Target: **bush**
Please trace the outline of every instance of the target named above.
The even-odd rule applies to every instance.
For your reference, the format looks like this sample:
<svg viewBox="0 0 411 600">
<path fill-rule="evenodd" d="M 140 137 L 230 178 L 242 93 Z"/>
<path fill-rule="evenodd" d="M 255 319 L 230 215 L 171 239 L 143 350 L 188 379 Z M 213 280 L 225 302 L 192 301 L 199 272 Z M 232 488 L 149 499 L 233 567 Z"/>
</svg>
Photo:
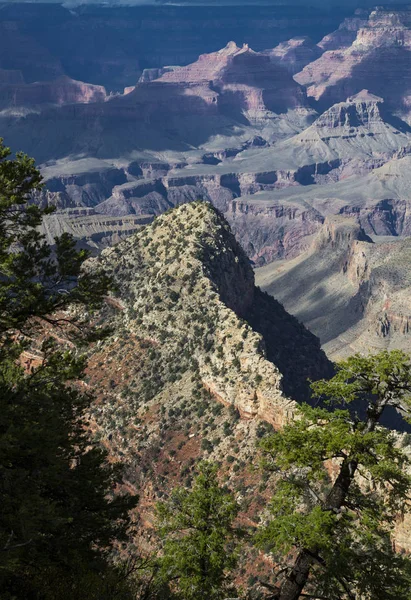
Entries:
<svg viewBox="0 0 411 600">
<path fill-rule="evenodd" d="M 204 451 L 210 452 L 213 450 L 213 446 L 212 442 L 206 439 L 203 439 L 201 445 L 201 449 Z"/>
</svg>

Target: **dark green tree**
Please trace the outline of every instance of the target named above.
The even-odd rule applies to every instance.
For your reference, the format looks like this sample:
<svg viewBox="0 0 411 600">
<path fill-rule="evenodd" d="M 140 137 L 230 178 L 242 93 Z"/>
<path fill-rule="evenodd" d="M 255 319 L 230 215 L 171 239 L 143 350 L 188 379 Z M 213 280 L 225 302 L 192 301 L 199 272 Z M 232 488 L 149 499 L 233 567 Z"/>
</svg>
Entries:
<svg viewBox="0 0 411 600">
<path fill-rule="evenodd" d="M 279 482 L 270 506 L 270 515 L 257 534 L 257 542 L 260 547 L 272 552 L 280 564 L 276 584 L 270 587 L 274 599 L 287 600 L 309 597 L 333 600 L 395 600 L 411 599 L 411 563 L 410 558 L 393 552 L 391 534 L 396 519 L 405 506 L 410 493 L 411 479 L 407 473 L 408 459 L 398 445 L 398 436 L 379 425 L 380 418 L 389 405 L 405 411 L 410 407 L 411 377 L 410 357 L 399 351 L 385 352 L 367 357 L 356 355 L 338 364 L 337 374 L 329 381 L 324 380 L 312 384 L 314 394 L 338 408 L 314 408 L 303 406 L 298 420 L 286 426 L 281 432 L 267 438 L 262 443 L 266 467 L 279 473 Z M 349 403 L 359 411 L 344 409 Z"/>
<path fill-rule="evenodd" d="M 2 598 L 18 599 L 109 598 L 120 579 L 105 560 L 114 540 L 121 540 L 126 534 L 128 510 L 135 505 L 135 499 L 113 494 L 120 472 L 106 464 L 104 451 L 91 445 L 86 429 L 86 414 L 91 399 L 77 383 L 83 374 L 86 362 L 80 352 L 81 346 L 99 334 L 90 324 L 93 311 L 101 306 L 109 283 L 104 273 L 84 269 L 87 252 L 77 251 L 72 237 L 63 234 L 51 248 L 39 230 L 44 215 L 48 212 L 31 203 L 32 195 L 41 188 L 41 177 L 32 160 L 20 153 L 14 158 L 0 139 L 0 506 L 0 594 Z"/>
<path fill-rule="evenodd" d="M 203 461 L 199 466 L 199 472 L 190 490 L 181 487 L 174 490 L 169 501 L 157 504 L 158 530 L 163 542 L 163 555 L 159 562 L 159 575 L 161 580 L 170 584 L 177 597 L 187 600 L 217 600 L 227 597 L 226 592 L 232 590 L 229 575 L 236 563 L 235 537 L 236 533 L 233 523 L 238 513 L 239 508 L 231 493 L 219 485 L 217 475 L 217 466 Z"/>
</svg>

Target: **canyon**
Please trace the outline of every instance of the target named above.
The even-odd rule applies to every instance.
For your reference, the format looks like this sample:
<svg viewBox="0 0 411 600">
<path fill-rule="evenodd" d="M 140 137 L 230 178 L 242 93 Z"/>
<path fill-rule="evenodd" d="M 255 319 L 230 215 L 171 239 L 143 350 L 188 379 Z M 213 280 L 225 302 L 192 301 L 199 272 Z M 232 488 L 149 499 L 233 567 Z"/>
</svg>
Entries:
<svg viewBox="0 0 411 600">
<path fill-rule="evenodd" d="M 35 158 L 45 182 L 29 201 L 49 211 L 40 228 L 50 246 L 60 234 L 69 233 L 90 255 L 84 266 L 86 275 L 102 267 L 113 283 L 100 308 L 81 315 L 107 330 L 106 335 L 86 341 L 87 365 L 83 381 L 74 383 L 90 394 L 86 429 L 95 442 L 107 451 L 110 463 L 122 463 L 124 477 L 117 490 L 138 493 L 132 552 L 157 552 L 154 505 L 179 484 L 189 489 L 200 459 L 217 462 L 221 481 L 232 490 L 240 507 L 239 523 L 246 533 L 235 580 L 256 599 L 264 598 L 256 574 L 269 580 L 274 570 L 272 557 L 249 542 L 260 523 L 278 480 L 278 472 L 261 474 L 259 440 L 299 417 L 299 403 L 320 404 L 311 394 L 310 382 L 333 376 L 336 362 L 353 354 L 398 349 L 411 353 L 411 7 L 403 6 L 354 9 L 355 0 L 334 11 L 296 6 L 229 4 L 122 6 L 35 4 L 2 4 L 0 12 L 0 134 L 8 145 Z M 395 430 L 396 443 L 409 454 L 411 428 L 393 408 L 381 424 Z M 393 538 L 397 548 L 410 552 L 411 517 L 405 512 L 398 520 Z M 337 465 L 329 464 L 331 480 Z M 33 357 L 41 351 L 33 342 Z"/>
<path fill-rule="evenodd" d="M 321 264 L 318 239 L 333 219 L 346 218 L 393 258 L 401 253 L 410 234 L 411 98 L 411 11 L 407 7 L 359 9 L 353 14 L 318 12 L 316 24 L 301 8 L 257 6 L 251 15 L 249 6 L 239 6 L 234 19 L 230 7 L 146 6 L 103 9 L 97 6 L 74 7 L 71 11 L 53 4 L 46 19 L 44 6 L 24 5 L 20 13 L 15 6 L 6 5 L 0 18 L 3 35 L 0 50 L 0 127 L 5 141 L 35 157 L 44 176 L 45 187 L 33 200 L 43 206 L 57 206 L 56 212 L 45 219 L 44 230 L 49 240 L 67 230 L 95 254 L 135 232 L 170 208 L 197 200 L 209 201 L 224 214 L 266 288 L 320 337 L 331 357 L 346 353 L 340 338 L 347 332 L 347 350 L 372 344 L 360 327 L 352 328 L 351 306 L 361 304 L 358 320 L 365 326 L 371 318 L 370 331 L 386 331 L 384 312 L 372 317 L 369 299 L 356 297 L 369 280 L 347 283 L 338 258 L 323 268 L 334 281 L 317 289 L 321 271 L 314 269 L 315 256 Z M 332 315 L 334 286 L 346 289 L 340 329 L 324 334 L 321 323 L 305 306 L 309 299 L 296 292 L 289 302 L 283 287 L 297 272 L 312 285 L 312 298 L 324 294 L 321 310 Z M 403 303 L 400 310 L 391 310 L 390 345 L 408 348 L 407 305 Z M 391 294 L 381 282 L 369 292 L 374 299 L 380 293 L 392 305 Z M 167 22 L 174 33 L 157 46 L 156 53 L 151 51 Z M 91 25 L 92 36 L 79 42 L 78 35 Z M 376 250 L 372 251 L 371 272 L 379 269 Z M 91 51 L 104 42 L 104 53 Z M 290 268 L 290 279 L 279 278 Z M 55 29 L 45 28 L 50 17 Z M 110 26 L 104 14 L 113 18 Z"/>
<path fill-rule="evenodd" d="M 299 414 L 298 401 L 311 401 L 308 381 L 332 375 L 334 367 L 321 349 L 319 340 L 273 298 L 255 285 L 255 276 L 248 259 L 222 214 L 208 202 L 198 201 L 185 204 L 158 217 L 139 232 L 88 261 L 86 268 L 92 270 L 102 265 L 114 279 L 115 289 L 97 316 L 97 322 L 110 326 L 110 335 L 90 349 L 85 386 L 94 396 L 89 415 L 93 437 L 109 451 L 110 461 L 121 462 L 125 471 L 124 489 L 140 491 L 136 529 L 140 548 L 156 548 L 154 505 L 177 485 L 190 486 L 198 460 L 205 459 L 218 463 L 221 476 L 240 504 L 240 521 L 250 532 L 256 529 L 279 476 L 276 470 L 263 479 L 257 466 L 261 458 L 257 443 L 268 433 L 278 430 Z M 274 565 L 270 556 L 253 548 L 250 535 L 245 537 L 236 578 L 250 589 L 262 591 L 257 577 L 248 582 L 251 573 L 270 576 Z M 316 246 L 329 253 L 326 245 L 348 247 L 373 243 L 355 223 L 341 224 L 342 218 L 326 223 Z M 395 534 L 398 547 L 409 550 L 410 517 L 407 513 L 398 523 Z M 362 276 L 360 260 L 352 261 L 347 268 L 352 279 Z M 393 411 L 384 424 L 398 426 L 399 416 Z M 404 432 L 396 434 L 401 445 L 406 447 L 408 438 Z"/>
</svg>

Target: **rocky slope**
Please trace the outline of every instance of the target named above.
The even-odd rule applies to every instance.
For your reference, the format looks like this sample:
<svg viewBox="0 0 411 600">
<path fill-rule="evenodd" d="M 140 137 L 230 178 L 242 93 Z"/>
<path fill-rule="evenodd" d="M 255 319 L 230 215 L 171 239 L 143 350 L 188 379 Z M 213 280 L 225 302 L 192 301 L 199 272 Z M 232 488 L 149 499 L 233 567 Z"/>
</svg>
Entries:
<svg viewBox="0 0 411 600">
<path fill-rule="evenodd" d="M 155 550 L 155 536 L 152 531 L 154 502 L 166 496 L 175 485 L 189 485 L 198 460 L 205 458 L 218 461 L 221 478 L 234 493 L 241 506 L 240 522 L 248 529 L 256 526 L 275 485 L 275 476 L 263 477 L 257 468 L 259 439 L 294 416 L 297 405 L 291 398 L 303 398 L 307 392 L 306 376 L 314 379 L 331 374 L 330 366 L 314 337 L 273 299 L 256 288 L 248 260 L 231 233 L 226 221 L 209 203 L 192 203 L 169 212 L 117 246 L 104 251 L 100 258 L 89 261 L 89 268 L 93 268 L 96 260 L 100 260 L 116 280 L 117 289 L 97 319 L 113 328 L 111 336 L 92 350 L 85 385 L 97 395 L 90 414 L 93 436 L 109 450 L 111 461 L 121 461 L 126 470 L 125 487 L 140 491 L 138 530 L 141 542 Z M 251 574 L 269 575 L 270 565 L 268 558 L 245 544 L 240 562 L 238 581 L 251 589 L 256 580 L 248 581 Z M 369 243 L 361 232 L 330 225 L 320 244 Z M 407 549 L 407 522 L 398 529 L 398 542 Z M 366 242 L 356 242 L 361 236 Z"/>
<path fill-rule="evenodd" d="M 256 271 L 257 283 L 263 288 L 279 298 L 287 310 L 299 318 L 308 328 L 319 336 L 327 354 L 334 359 L 342 358 L 355 352 L 369 352 L 397 348 L 411 351 L 411 316 L 409 267 L 411 258 L 411 238 L 399 239 L 374 237 L 375 244 L 352 217 L 335 216 L 327 218 L 324 225 L 307 251 L 292 261 L 273 264 Z"/>
<path fill-rule="evenodd" d="M 330 374 L 330 364 L 321 350 L 317 339 L 273 299 L 256 288 L 252 269 L 223 217 L 207 203 L 191 203 L 163 215 L 135 235 L 89 262 L 90 269 L 98 259 L 110 271 L 119 287 L 97 319 L 113 327 L 112 335 L 91 352 L 85 385 L 97 395 L 91 414 L 91 427 L 97 439 L 110 450 L 111 460 L 121 460 L 126 469 L 126 486 L 141 492 L 138 511 L 143 532 L 151 528 L 153 503 L 168 493 L 173 486 L 190 481 L 197 461 L 202 457 L 219 461 L 222 477 L 233 490 L 242 506 L 242 521 L 247 527 L 255 524 L 270 492 L 270 483 L 255 469 L 258 439 L 273 427 L 281 427 L 294 413 L 297 404 L 292 398 L 307 398 L 307 377 L 316 378 Z M 242 568 L 244 581 L 252 565 L 263 560 L 256 551 L 251 558 L 247 551 Z"/>
<path fill-rule="evenodd" d="M 234 404 L 243 413 L 251 417 L 264 412 L 271 401 L 282 404 L 283 390 L 296 399 L 307 397 L 306 376 L 327 372 L 328 364 L 314 336 L 310 334 L 296 321 L 287 315 L 280 305 L 254 287 L 254 274 L 246 256 L 236 241 L 223 217 L 209 203 L 193 202 L 167 213 L 121 244 L 103 252 L 100 260 L 113 275 L 120 289 L 117 300 L 124 306 L 123 325 L 135 334 L 148 335 L 156 347 L 161 341 L 164 368 L 167 372 L 174 356 L 179 357 L 181 373 L 183 368 L 192 369 L 194 363 L 204 385 L 227 404 Z M 256 384 L 265 372 L 273 387 L 265 388 Z M 281 373 L 266 361 L 266 357 L 281 366 Z M 294 372 L 295 360 L 300 362 L 299 375 Z M 277 418 L 273 414 L 269 419 L 274 422 Z"/>
</svg>

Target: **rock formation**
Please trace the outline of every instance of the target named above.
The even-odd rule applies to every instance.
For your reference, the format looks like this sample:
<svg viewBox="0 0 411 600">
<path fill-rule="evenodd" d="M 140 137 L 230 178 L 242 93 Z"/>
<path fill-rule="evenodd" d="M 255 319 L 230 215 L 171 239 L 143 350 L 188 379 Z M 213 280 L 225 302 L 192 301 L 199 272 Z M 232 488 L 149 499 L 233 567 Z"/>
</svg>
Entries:
<svg viewBox="0 0 411 600">
<path fill-rule="evenodd" d="M 288 110 L 306 106 L 303 90 L 294 81 L 285 69 L 270 62 L 269 57 L 255 52 L 245 43 L 241 49 L 233 42 L 229 42 L 226 47 L 215 53 L 200 56 L 198 61 L 188 66 L 175 69 L 162 75 L 159 81 L 191 84 L 200 83 L 209 85 L 211 89 L 218 93 L 215 100 L 221 110 L 233 114 L 239 111 L 263 111 L 267 110 L 277 113 L 282 113 Z"/>
<path fill-rule="evenodd" d="M 166 435 L 168 452 L 178 444 L 176 461 L 185 447 L 185 461 L 200 454 L 225 461 L 230 454 L 239 452 L 238 461 L 248 452 L 256 453 L 257 430 L 265 431 L 264 421 L 277 428 L 293 417 L 297 404 L 290 398 L 308 399 L 308 378 L 315 379 L 332 374 L 332 367 L 321 350 L 318 340 L 272 298 L 254 287 L 254 275 L 247 258 L 236 241 L 223 217 L 207 203 L 191 203 L 165 214 L 116 247 L 104 250 L 100 258 L 90 260 L 88 268 L 94 268 L 94 261 L 99 260 L 115 280 L 117 288 L 100 317 L 113 328 L 112 336 L 93 350 L 88 371 L 88 384 L 96 390 L 98 398 L 91 413 L 99 438 L 109 444 L 111 452 L 128 464 L 138 464 L 132 471 L 133 484 L 140 476 L 149 488 L 158 473 L 153 473 L 154 461 L 148 465 L 153 450 Z M 228 467 L 234 479 L 239 468 Z"/>
<path fill-rule="evenodd" d="M 132 161 L 122 161 L 122 167 L 114 166 L 113 161 L 80 160 L 67 164 L 64 160 L 44 169 L 48 188 L 42 195 L 43 203 L 57 204 L 62 209 L 77 206 L 93 206 L 97 212 L 108 216 L 157 215 L 175 205 L 199 199 L 210 201 L 226 214 L 236 234 L 251 258 L 260 265 L 275 259 L 295 256 L 307 247 L 306 237 L 316 233 L 327 215 L 343 210 L 353 214 L 359 210 L 361 222 L 367 230 L 382 234 L 393 232 L 392 219 L 378 203 L 388 198 L 399 209 L 406 196 L 402 191 L 408 172 L 406 167 L 411 136 L 408 126 L 389 114 L 381 99 L 364 90 L 358 94 L 328 109 L 309 127 L 299 134 L 273 144 L 256 135 L 238 148 L 225 151 L 172 153 L 150 154 L 146 153 Z M 214 57 L 217 65 L 204 59 L 207 68 L 219 69 L 231 55 L 228 48 L 223 55 Z M 372 198 L 361 200 L 368 192 L 370 184 L 375 192 L 376 207 L 371 214 Z M 184 70 L 187 78 L 195 79 L 192 70 L 200 77 L 199 70 L 190 65 Z M 177 89 L 180 84 L 159 81 L 145 86 L 163 85 Z M 396 176 L 383 175 L 379 168 L 399 172 Z M 205 90 L 200 79 L 194 84 L 196 90 Z M 396 219 L 399 224 L 396 233 L 408 230 Z M 339 199 L 333 203 L 329 199 L 330 194 Z M 388 195 L 387 187 L 396 189 Z M 384 229 L 381 219 L 387 221 Z"/>
<path fill-rule="evenodd" d="M 162 343 L 164 368 L 168 369 L 172 361 L 172 356 L 179 357 L 180 369 L 193 367 L 190 361 L 194 360 L 201 379 L 206 388 L 227 405 L 234 404 L 241 413 L 250 417 L 265 414 L 265 418 L 275 424 L 284 418 L 282 404 L 288 405 L 281 389 L 297 399 L 307 398 L 307 377 L 326 373 L 329 366 L 315 338 L 285 312 L 280 305 L 254 287 L 254 274 L 245 254 L 236 241 L 223 217 L 209 203 L 195 202 L 183 206 L 157 218 L 153 223 L 115 248 L 103 251 L 101 261 L 114 276 L 120 289 L 118 300 L 124 306 L 127 317 L 123 324 L 134 334 L 149 336 L 155 345 Z M 281 374 L 275 366 L 268 362 L 267 357 L 281 366 Z M 300 361 L 300 368 L 296 371 L 296 361 Z M 269 416 L 271 402 L 274 408 Z"/>
<path fill-rule="evenodd" d="M 359 29 L 367 25 L 369 15 L 369 11 L 362 9 L 356 9 L 355 16 L 347 18 L 343 21 L 337 30 L 327 35 L 318 43 L 318 47 L 324 52 L 349 47 L 355 41 Z"/>
<path fill-rule="evenodd" d="M 411 43 L 411 12 L 409 8 L 404 7 L 398 10 L 378 8 L 371 13 L 368 21 L 359 28 L 355 39 L 350 46 L 327 50 L 319 59 L 308 65 L 296 76 L 296 80 L 307 88 L 308 95 L 317 101 L 322 108 L 327 107 L 357 93 L 365 87 L 373 93 L 384 98 L 389 108 L 396 111 L 405 118 L 409 118 L 411 103 L 411 63 L 410 59 Z M 353 27 L 354 31 L 358 24 L 358 19 Z"/>
<path fill-rule="evenodd" d="M 117 289 L 96 319 L 112 327 L 111 335 L 91 349 L 85 386 L 96 395 L 89 415 L 92 434 L 109 451 L 110 461 L 122 461 L 125 471 L 125 486 L 139 491 L 140 501 L 138 509 L 140 532 L 147 544 L 153 517 L 153 504 L 178 484 L 188 485 L 197 461 L 202 458 L 219 461 L 226 483 L 233 488 L 242 507 L 243 518 L 250 524 L 256 523 L 271 493 L 273 478 L 263 482 L 255 467 L 258 460 L 258 439 L 293 418 L 297 404 L 292 398 L 307 398 L 307 377 L 316 378 L 330 374 L 331 366 L 320 349 L 318 340 L 271 298 L 255 288 L 253 271 L 224 219 L 209 203 L 194 203 L 172 210 L 115 247 L 104 250 L 100 257 L 89 261 L 88 268 L 93 269 L 96 261 L 102 262 L 115 279 Z M 245 548 L 244 561 L 251 560 Z"/>
</svg>

